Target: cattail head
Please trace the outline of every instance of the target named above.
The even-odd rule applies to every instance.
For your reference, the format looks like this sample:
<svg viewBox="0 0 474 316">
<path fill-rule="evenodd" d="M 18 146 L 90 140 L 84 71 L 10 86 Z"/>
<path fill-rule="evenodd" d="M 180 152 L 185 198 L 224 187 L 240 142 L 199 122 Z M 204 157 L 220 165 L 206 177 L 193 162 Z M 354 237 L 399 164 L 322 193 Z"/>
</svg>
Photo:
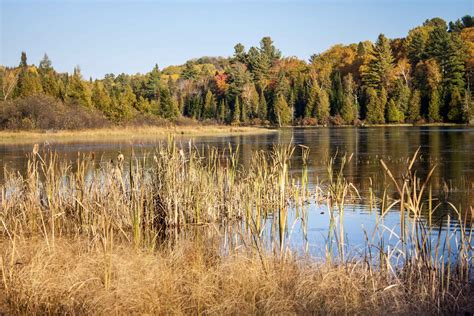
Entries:
<svg viewBox="0 0 474 316">
<path fill-rule="evenodd" d="M 39 146 L 38 144 L 34 144 L 33 149 L 33 154 L 36 155 L 38 154 L 39 150 Z"/>
<path fill-rule="evenodd" d="M 119 155 L 117 157 L 118 162 L 121 163 L 124 161 L 124 155 L 121 153 L 119 153 Z"/>
</svg>

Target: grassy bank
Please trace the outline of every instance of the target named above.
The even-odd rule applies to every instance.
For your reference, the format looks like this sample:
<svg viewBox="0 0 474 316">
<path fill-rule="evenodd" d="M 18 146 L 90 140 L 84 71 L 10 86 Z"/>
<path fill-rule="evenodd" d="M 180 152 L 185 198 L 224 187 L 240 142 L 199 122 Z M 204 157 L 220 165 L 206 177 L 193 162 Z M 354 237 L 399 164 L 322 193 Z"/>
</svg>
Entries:
<svg viewBox="0 0 474 316">
<path fill-rule="evenodd" d="M 89 157 L 81 157 L 73 164 L 67 164 L 52 152 L 40 153 L 36 146 L 31 153 L 26 176 L 10 172 L 0 190 L 0 263 L 1 295 L 8 312 L 30 314 L 59 313 L 80 314 L 133 313 L 183 314 L 276 313 L 356 314 L 456 313 L 472 312 L 472 231 L 453 205 L 451 216 L 456 217 L 458 233 L 444 235 L 424 224 L 422 213 L 432 214 L 437 208 L 435 199 L 428 192 L 431 172 L 421 180 L 412 168 L 417 155 L 410 160 L 403 180 L 393 178 L 389 168 L 381 161 L 381 166 L 398 193 L 392 196 L 370 197 L 370 205 L 379 215 L 377 229 L 366 234 L 384 236 L 383 216 L 393 208 L 399 212 L 401 226 L 389 231 L 392 238 L 399 238 L 394 246 L 387 247 L 386 240 L 369 238 L 356 256 L 348 253 L 344 226 L 344 214 L 347 202 L 360 199 L 357 189 L 344 178 L 344 165 L 351 157 L 339 157 L 328 162 L 329 181 L 310 190 L 308 184 L 307 160 L 309 153 L 306 147 L 276 147 L 270 152 L 257 151 L 253 154 L 251 168 L 244 169 L 237 161 L 239 155 L 230 148 L 224 153 L 211 148 L 204 158 L 192 147 L 180 147 L 172 141 L 161 145 L 146 159 L 132 158 L 126 166 L 120 154 L 115 161 L 96 166 Z M 289 219 L 292 211 L 305 234 L 309 203 L 326 204 L 330 220 L 324 256 L 313 257 L 303 249 L 299 253 L 290 247 L 291 230 L 295 223 Z M 300 172 L 289 174 L 290 159 L 296 150 L 301 151 L 302 166 Z"/>
<path fill-rule="evenodd" d="M 48 141 L 63 142 L 91 140 L 120 140 L 164 138 L 170 135 L 177 137 L 182 136 L 222 136 L 252 134 L 262 134 L 275 132 L 275 130 L 265 128 L 253 127 L 241 127 L 221 125 L 198 125 L 194 126 L 176 126 L 154 127 L 121 127 L 97 129 L 73 130 L 43 131 L 0 131 L 0 144 L 17 143 L 30 143 Z"/>
<path fill-rule="evenodd" d="M 102 248 L 91 246 L 91 242 L 80 239 L 58 239 L 53 247 L 48 247 L 44 240 L 26 239 L 16 244 L 15 269 L 11 271 L 7 269 L 8 303 L 11 312 L 29 314 L 171 314 L 332 314 L 429 314 L 438 311 L 423 279 L 395 279 L 388 272 L 372 272 L 366 265 L 356 262 L 343 265 L 333 265 L 297 256 L 289 256 L 284 260 L 280 260 L 272 254 L 265 254 L 260 258 L 245 252 L 237 252 L 223 256 L 215 245 L 208 241 L 203 243 L 180 241 L 171 248 L 152 251 L 141 250 L 127 244 L 115 244 L 105 257 Z M 466 311 L 472 307 L 468 297 L 460 295 L 453 306 L 444 306 L 443 312 Z M 458 295 L 462 293 L 461 289 L 453 287 L 451 292 Z M 9 261 L 11 254 L 6 254 L 4 258 Z"/>
</svg>

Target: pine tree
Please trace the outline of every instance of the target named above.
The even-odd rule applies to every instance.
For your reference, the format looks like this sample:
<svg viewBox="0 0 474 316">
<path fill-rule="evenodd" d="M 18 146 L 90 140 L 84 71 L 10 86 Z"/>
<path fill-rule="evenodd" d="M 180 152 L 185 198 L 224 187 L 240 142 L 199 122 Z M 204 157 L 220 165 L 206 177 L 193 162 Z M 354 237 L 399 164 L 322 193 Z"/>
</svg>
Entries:
<svg viewBox="0 0 474 316">
<path fill-rule="evenodd" d="M 68 84 L 66 88 L 66 100 L 69 102 L 74 103 L 81 106 L 87 107 L 91 107 L 91 93 L 87 84 L 83 81 L 79 67 L 75 67 L 73 75 L 69 79 Z"/>
<path fill-rule="evenodd" d="M 426 48 L 426 40 L 422 32 L 422 30 L 418 30 L 412 34 L 414 35 L 409 37 L 409 42 L 407 50 L 408 50 L 408 57 L 413 66 L 414 65 L 415 65 L 426 57 L 425 46 Z"/>
<path fill-rule="evenodd" d="M 415 122 L 419 120 L 420 118 L 421 98 L 421 94 L 419 90 L 414 90 L 410 99 L 409 108 L 409 115 L 408 117 L 410 121 Z"/>
<path fill-rule="evenodd" d="M 440 113 L 440 99 L 438 90 L 435 88 L 431 90 L 431 91 L 428 109 L 428 119 L 433 122 L 437 122 L 441 120 Z"/>
<path fill-rule="evenodd" d="M 110 112 L 111 105 L 111 101 L 110 97 L 108 93 L 105 89 L 103 83 L 97 80 L 94 83 L 92 90 L 92 94 L 91 99 L 93 107 L 103 112 L 106 116 L 110 117 L 111 113 Z"/>
<path fill-rule="evenodd" d="M 267 120 L 267 104 L 265 96 L 262 90 L 260 91 L 259 102 L 258 110 L 259 114 L 259 118 L 262 120 Z"/>
<path fill-rule="evenodd" d="M 468 89 L 465 94 L 465 96 L 463 106 L 462 117 L 462 121 L 466 123 L 472 123 L 473 117 L 474 119 L 473 112 L 473 104 L 471 92 Z"/>
<path fill-rule="evenodd" d="M 332 107 L 331 111 L 332 115 L 341 114 L 342 107 L 344 102 L 344 92 L 341 77 L 339 72 L 335 72 L 333 76 L 332 84 L 331 99 L 331 105 Z"/>
<path fill-rule="evenodd" d="M 204 110 L 204 117 L 208 119 L 212 119 L 215 118 L 216 114 L 216 102 L 213 93 L 209 90 L 208 90 L 205 97 Z"/>
<path fill-rule="evenodd" d="M 41 85 L 44 93 L 52 96 L 59 99 L 59 92 L 60 88 L 58 83 L 58 79 L 56 78 L 56 74 L 52 66 L 52 63 L 47 54 L 44 54 L 43 58 L 40 62 L 38 70 L 40 77 Z"/>
<path fill-rule="evenodd" d="M 226 115 L 227 109 L 226 104 L 224 99 L 221 99 L 220 103 L 219 104 L 218 115 L 218 119 L 219 123 L 224 123 L 226 120 Z"/>
<path fill-rule="evenodd" d="M 234 109 L 232 119 L 232 124 L 239 124 L 240 122 L 240 104 L 239 99 L 237 96 L 235 99 L 234 105 Z"/>
<path fill-rule="evenodd" d="M 248 116 L 247 103 L 245 102 L 241 102 L 240 105 L 241 109 L 240 114 L 240 122 L 245 123 L 248 121 Z"/>
<path fill-rule="evenodd" d="M 322 123 L 326 123 L 330 115 L 330 103 L 329 96 L 325 89 L 320 89 L 320 90 L 317 96 L 316 111 L 316 116 L 319 122 Z"/>
<path fill-rule="evenodd" d="M 455 87 L 449 92 L 450 98 L 448 112 L 447 116 L 450 121 L 457 122 L 462 120 L 462 113 L 463 103 L 460 91 L 457 87 Z"/>
<path fill-rule="evenodd" d="M 343 97 L 344 95 L 343 101 L 342 108 L 341 106 L 340 114 L 343 119 L 346 123 L 352 123 L 356 119 L 358 114 L 357 107 L 357 100 L 354 93 L 354 83 L 353 79 L 352 74 L 349 74 L 344 77 Z"/>
<path fill-rule="evenodd" d="M 388 88 L 389 85 L 392 79 L 393 69 L 394 65 L 393 64 L 394 59 L 392 53 L 390 46 L 389 40 L 382 34 L 380 34 L 374 48 L 370 58 L 367 66 L 361 75 L 362 75 L 363 82 L 366 87 L 370 87 L 378 89 L 384 88 Z"/>
<path fill-rule="evenodd" d="M 403 121 L 402 113 L 400 111 L 397 107 L 397 106 L 394 100 L 393 99 L 389 99 L 391 100 L 387 103 L 387 110 L 386 117 L 386 121 L 390 123 L 397 123 Z"/>
<path fill-rule="evenodd" d="M 174 119 L 178 117 L 180 113 L 179 112 L 179 107 L 177 101 L 171 95 L 169 90 L 167 86 L 163 86 L 161 87 L 160 88 L 160 106 L 158 114 L 161 117 L 169 119 Z"/>
<path fill-rule="evenodd" d="M 366 96 L 368 101 L 367 104 L 367 109 L 366 118 L 369 123 L 376 124 L 384 123 L 385 105 L 387 101 L 386 90 L 382 89 L 379 96 L 374 88 L 368 88 L 366 91 Z"/>
<path fill-rule="evenodd" d="M 37 70 L 34 66 L 30 68 L 27 63 L 27 57 L 25 52 L 22 52 L 21 57 L 20 66 L 20 71 L 18 77 L 17 84 L 13 94 L 14 97 L 25 97 L 37 94 L 42 92 L 42 88 L 40 78 Z"/>
<path fill-rule="evenodd" d="M 276 118 L 279 125 L 280 126 L 286 125 L 290 123 L 292 119 L 292 115 L 291 110 L 288 104 L 283 95 L 279 95 L 275 103 L 274 109 Z"/>
</svg>

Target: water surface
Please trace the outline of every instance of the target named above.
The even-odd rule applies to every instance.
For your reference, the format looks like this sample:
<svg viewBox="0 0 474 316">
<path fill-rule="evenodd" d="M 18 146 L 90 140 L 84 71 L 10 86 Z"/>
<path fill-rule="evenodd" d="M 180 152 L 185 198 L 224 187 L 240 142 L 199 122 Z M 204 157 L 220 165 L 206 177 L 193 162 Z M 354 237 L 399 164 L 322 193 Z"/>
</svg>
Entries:
<svg viewBox="0 0 474 316">
<path fill-rule="evenodd" d="M 443 203 L 434 215 L 430 225 L 434 227 L 445 227 L 450 214 L 450 225 L 457 225 L 450 207 L 443 201 L 450 201 L 470 220 L 469 209 L 474 203 L 474 128 L 464 127 L 377 127 L 375 128 L 294 128 L 282 129 L 275 133 L 252 135 L 195 137 L 191 141 L 205 154 L 207 146 L 215 146 L 221 149 L 227 148 L 230 144 L 235 151 L 238 147 L 239 162 L 246 168 L 250 165 L 252 152 L 256 150 L 269 150 L 276 145 L 292 144 L 309 146 L 310 154 L 308 163 L 310 184 L 313 188 L 319 184 L 325 184 L 327 177 L 327 162 L 329 157 L 346 155 L 353 157 L 345 169 L 345 177 L 358 188 L 362 197 L 367 197 L 371 187 L 379 198 L 385 190 L 389 196 L 393 193 L 393 187 L 379 163 L 382 158 L 398 179 L 405 173 L 408 159 L 420 148 L 420 156 L 414 167 L 422 178 L 435 166 L 431 187 L 437 202 Z M 82 141 L 64 143 L 46 142 L 40 144 L 40 148 L 50 148 L 58 152 L 63 158 L 74 162 L 78 154 L 94 154 L 97 160 L 111 160 L 116 158 L 119 153 L 123 153 L 127 160 L 133 150 L 137 156 L 152 152 L 157 143 L 164 139 L 142 139 L 137 134 L 132 141 Z M 345 218 L 345 231 L 349 242 L 356 246 L 365 242 L 363 230 L 372 231 L 380 212 L 377 208 L 371 209 L 367 207 L 367 198 L 347 207 Z M 308 211 L 308 232 L 307 239 L 314 252 L 321 248 L 327 236 L 329 219 L 326 205 L 311 204 Z M 17 145 L 13 144 L 0 145 L 0 165 L 10 170 L 26 171 L 27 155 L 32 149 L 33 143 Z M 399 224 L 399 212 L 394 208 L 384 219 L 383 225 L 396 231 Z M 301 244 L 303 239 L 300 224 L 288 228 L 288 237 L 290 243 Z M 301 149 L 297 147 L 292 158 L 290 170 L 297 176 L 301 169 Z M 191 137 L 181 137 L 176 140 L 187 147 Z M 3 175 L 0 175 L 0 184 L 4 181 Z"/>
</svg>

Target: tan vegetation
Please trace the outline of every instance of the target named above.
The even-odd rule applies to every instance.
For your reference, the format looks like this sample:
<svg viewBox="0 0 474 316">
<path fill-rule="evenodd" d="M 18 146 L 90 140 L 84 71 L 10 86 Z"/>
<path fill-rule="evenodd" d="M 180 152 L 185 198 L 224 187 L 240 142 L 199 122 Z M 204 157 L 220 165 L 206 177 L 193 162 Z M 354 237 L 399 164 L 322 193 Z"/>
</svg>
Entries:
<svg viewBox="0 0 474 316">
<path fill-rule="evenodd" d="M 0 143 L 29 143 L 41 141 L 62 141 L 60 142 L 87 140 L 108 140 L 151 139 L 155 138 L 164 139 L 170 135 L 177 137 L 181 136 L 223 136 L 247 134 L 252 134 L 271 133 L 275 131 L 271 129 L 255 127 L 242 127 L 219 125 L 200 125 L 184 126 L 170 125 L 161 127 L 151 126 L 131 127 L 117 127 L 77 130 L 43 131 L 0 131 Z"/>
<path fill-rule="evenodd" d="M 420 313 L 447 313 L 471 311 L 472 231 L 453 205 L 452 216 L 456 216 L 458 230 L 444 236 L 426 227 L 420 215 L 427 211 L 429 215 L 436 210 L 429 188 L 430 173 L 421 180 L 412 169 L 417 154 L 409 161 L 403 181 L 394 178 L 386 164 L 381 162 L 399 195 L 381 197 L 381 202 L 371 198 L 370 205 L 380 211 L 379 222 L 391 208 L 399 208 L 401 229 L 391 233 L 400 238 L 394 248 L 386 248 L 384 240 L 376 241 L 368 238 L 361 255 L 349 257 L 344 236 L 344 214 L 347 201 L 359 198 L 357 190 L 344 176 L 344 165 L 351 157 L 340 157 L 339 168 L 335 158 L 328 162 L 329 181 L 311 191 L 308 186 L 306 160 L 309 153 L 307 148 L 277 147 L 269 153 L 255 151 L 250 169 L 241 168 L 231 147 L 224 154 L 211 147 L 203 158 L 193 146 L 181 148 L 171 138 L 147 158 L 126 160 L 120 154 L 115 162 L 95 166 L 88 157 L 81 157 L 71 166 L 53 153 L 40 153 L 37 145 L 33 149 L 25 176 L 8 172 L 5 184 L 0 187 L 1 283 L 8 312 L 29 314 L 59 313 L 82 314 L 132 313 L 181 314 L 233 314 L 314 313 L 319 314 Z M 294 211 L 305 232 L 308 203 L 325 203 L 331 217 L 325 257 L 315 258 L 306 253 L 294 253 L 288 242 L 289 213 Z M 303 162 L 300 174 L 289 175 L 290 158 L 295 150 L 301 150 Z M 271 240 L 263 238 L 265 229 L 271 229 Z M 383 233 L 382 223 L 374 233 Z"/>
</svg>

